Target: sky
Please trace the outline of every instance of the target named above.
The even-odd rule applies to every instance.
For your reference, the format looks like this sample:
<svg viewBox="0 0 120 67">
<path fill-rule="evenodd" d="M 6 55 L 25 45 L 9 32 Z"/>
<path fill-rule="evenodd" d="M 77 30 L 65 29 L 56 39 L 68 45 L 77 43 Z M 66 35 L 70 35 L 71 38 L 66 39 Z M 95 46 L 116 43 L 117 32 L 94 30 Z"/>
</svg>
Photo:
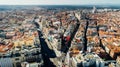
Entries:
<svg viewBox="0 0 120 67">
<path fill-rule="evenodd" d="M 93 5 L 102 5 L 102 4 L 106 5 L 115 4 L 113 5 L 118 4 L 120 4 L 120 0 L 0 0 L 0 5 L 86 5 L 84 4 L 90 5 L 88 4 Z"/>
</svg>

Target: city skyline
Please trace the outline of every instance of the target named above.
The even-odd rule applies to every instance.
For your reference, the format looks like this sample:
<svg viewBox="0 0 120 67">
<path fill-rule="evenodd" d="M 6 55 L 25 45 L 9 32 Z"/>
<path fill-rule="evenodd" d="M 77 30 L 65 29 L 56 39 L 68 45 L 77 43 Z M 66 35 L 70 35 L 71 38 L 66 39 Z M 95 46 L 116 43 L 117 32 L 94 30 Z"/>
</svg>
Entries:
<svg viewBox="0 0 120 67">
<path fill-rule="evenodd" d="M 120 0 L 112 1 L 114 0 L 108 0 L 110 1 L 106 0 L 0 0 L 0 5 L 119 5 L 120 4 Z"/>
</svg>

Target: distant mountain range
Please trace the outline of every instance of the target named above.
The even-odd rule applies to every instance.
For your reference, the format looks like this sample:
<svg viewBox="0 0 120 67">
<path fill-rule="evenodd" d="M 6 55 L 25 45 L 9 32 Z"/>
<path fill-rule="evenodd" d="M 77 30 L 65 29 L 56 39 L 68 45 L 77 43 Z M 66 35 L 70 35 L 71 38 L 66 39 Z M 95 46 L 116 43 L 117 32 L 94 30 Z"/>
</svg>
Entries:
<svg viewBox="0 0 120 67">
<path fill-rule="evenodd" d="M 62 8 L 73 9 L 92 9 L 93 6 L 97 6 L 95 7 L 99 9 L 105 8 L 118 9 L 120 9 L 120 6 L 118 5 L 108 5 L 110 6 L 106 5 L 0 5 L 0 11 L 8 10 L 19 9 L 26 9 L 34 7 L 38 7 L 47 8 L 60 8 L 64 9 Z"/>
</svg>

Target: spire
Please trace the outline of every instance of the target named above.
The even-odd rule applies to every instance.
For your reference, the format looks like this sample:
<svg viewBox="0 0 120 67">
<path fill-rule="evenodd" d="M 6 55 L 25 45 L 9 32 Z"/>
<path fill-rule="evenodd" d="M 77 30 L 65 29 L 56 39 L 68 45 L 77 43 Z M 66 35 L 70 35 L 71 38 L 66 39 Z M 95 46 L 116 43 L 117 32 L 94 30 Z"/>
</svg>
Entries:
<svg viewBox="0 0 120 67">
<path fill-rule="evenodd" d="M 93 8 L 92 13 L 96 13 L 96 7 L 94 5 Z"/>
</svg>

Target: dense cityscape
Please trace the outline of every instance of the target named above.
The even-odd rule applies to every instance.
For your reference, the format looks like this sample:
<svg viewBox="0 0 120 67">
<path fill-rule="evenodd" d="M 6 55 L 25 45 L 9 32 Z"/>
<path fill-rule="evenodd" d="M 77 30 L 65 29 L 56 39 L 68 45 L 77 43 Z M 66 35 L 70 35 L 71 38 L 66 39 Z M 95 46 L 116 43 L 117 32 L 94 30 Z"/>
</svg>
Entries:
<svg viewBox="0 0 120 67">
<path fill-rule="evenodd" d="M 8 8 L 0 10 L 0 67 L 120 67 L 120 15 L 120 9 L 116 8 L 106 8 L 102 7 L 102 8 L 94 6 L 85 8 L 82 8 L 78 6 L 75 9 L 72 5 L 72 8 L 66 8 L 69 6 L 62 8 L 57 6 L 57 7 L 52 8 L 52 7 L 53 6 L 45 8 L 45 7 L 32 6 L 24 8 L 19 6 L 19 7 L 12 9 Z"/>
</svg>

